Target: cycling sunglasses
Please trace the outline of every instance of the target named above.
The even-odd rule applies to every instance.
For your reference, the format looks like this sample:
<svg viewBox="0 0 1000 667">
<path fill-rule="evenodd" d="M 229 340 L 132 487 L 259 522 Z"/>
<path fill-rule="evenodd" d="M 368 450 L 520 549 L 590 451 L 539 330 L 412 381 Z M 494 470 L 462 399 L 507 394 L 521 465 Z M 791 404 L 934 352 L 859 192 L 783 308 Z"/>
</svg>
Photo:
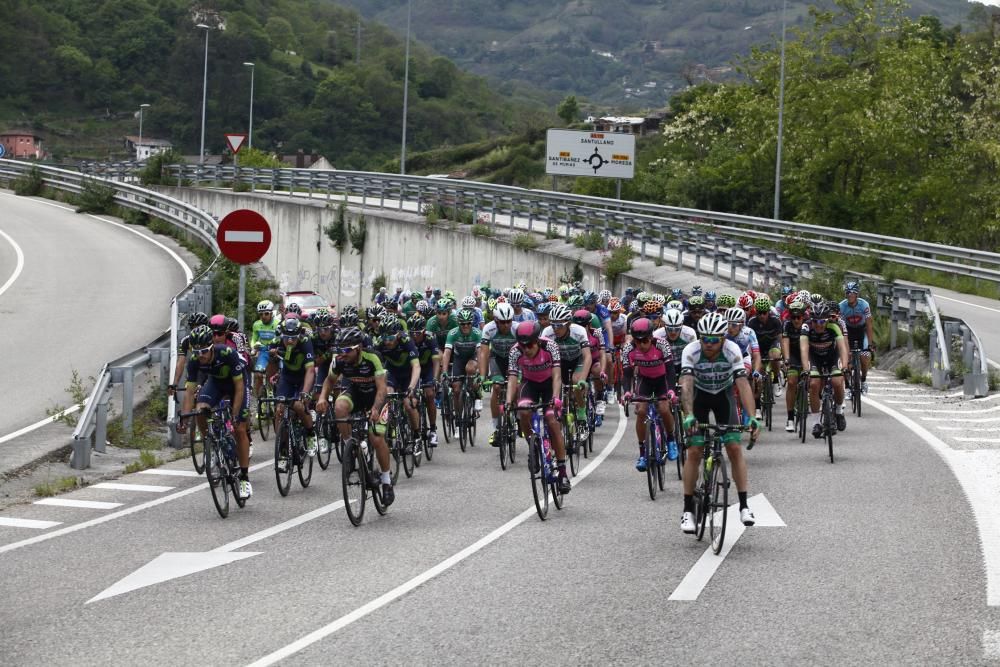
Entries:
<svg viewBox="0 0 1000 667">
<path fill-rule="evenodd" d="M 668 326 L 667 328 L 666 326 L 666 331 L 672 333 L 678 333 L 682 331 L 683 327 L 681 326 Z"/>
<path fill-rule="evenodd" d="M 333 331 L 333 327 L 320 327 L 315 330 L 320 333 L 329 333 Z"/>
<path fill-rule="evenodd" d="M 203 348 L 197 349 L 192 349 L 193 353 L 199 356 L 206 354 L 212 350 L 213 346 L 209 345 L 209 346 Z"/>
<path fill-rule="evenodd" d="M 395 342 L 397 340 L 398 336 L 399 335 L 393 334 L 391 335 L 386 335 L 381 338 L 382 342 L 387 343 Z"/>
<path fill-rule="evenodd" d="M 291 343 L 296 342 L 299 340 L 299 336 L 288 336 L 282 335 L 282 341 L 285 343 Z"/>
<path fill-rule="evenodd" d="M 335 349 L 339 355 L 345 355 L 351 352 L 360 348 L 360 345 L 356 345 L 349 347 L 339 347 Z"/>
<path fill-rule="evenodd" d="M 469 326 L 467 327 L 472 327 L 472 323 L 470 322 L 462 322 L 464 323 L 459 323 L 459 326 L 462 327 Z"/>
<path fill-rule="evenodd" d="M 722 336 L 701 336 L 701 342 L 708 344 L 718 344 L 722 342 Z"/>
<path fill-rule="evenodd" d="M 814 319 L 812 320 L 814 324 L 819 325 L 824 325 L 828 323 L 828 319 L 824 318 L 825 319 Z"/>
</svg>

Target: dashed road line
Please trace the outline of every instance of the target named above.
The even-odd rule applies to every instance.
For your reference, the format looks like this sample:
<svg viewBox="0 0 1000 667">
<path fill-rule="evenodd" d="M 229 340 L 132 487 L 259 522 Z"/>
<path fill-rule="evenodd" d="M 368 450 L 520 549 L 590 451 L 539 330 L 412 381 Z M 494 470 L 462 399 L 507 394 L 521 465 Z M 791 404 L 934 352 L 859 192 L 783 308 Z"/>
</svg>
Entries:
<svg viewBox="0 0 1000 667">
<path fill-rule="evenodd" d="M 89 488 L 95 488 L 117 490 L 152 493 L 163 493 L 172 490 L 177 487 L 168 486 L 150 485 L 133 484 L 110 482 L 103 482 L 93 485 Z"/>
<path fill-rule="evenodd" d="M 21 519 L 10 517 L 0 517 L 0 526 L 5 526 L 19 528 L 24 528 L 44 530 L 60 524 L 62 522 L 54 521 L 33 520 L 27 519 Z"/>
<path fill-rule="evenodd" d="M 112 509 L 123 506 L 123 503 L 98 501 L 80 500 L 65 498 L 48 498 L 41 500 L 32 503 L 36 505 L 68 507 L 91 509 Z"/>
</svg>

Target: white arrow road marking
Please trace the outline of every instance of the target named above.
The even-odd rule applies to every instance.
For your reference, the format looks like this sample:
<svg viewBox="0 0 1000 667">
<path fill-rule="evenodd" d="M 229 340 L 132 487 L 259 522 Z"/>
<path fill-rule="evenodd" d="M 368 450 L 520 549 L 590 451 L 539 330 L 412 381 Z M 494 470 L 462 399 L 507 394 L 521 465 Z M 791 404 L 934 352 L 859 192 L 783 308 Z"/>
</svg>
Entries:
<svg viewBox="0 0 1000 667">
<path fill-rule="evenodd" d="M 328 514 L 344 505 L 344 501 L 340 500 L 207 552 L 169 552 L 162 554 L 148 563 L 89 600 L 86 604 L 136 590 L 257 555 L 264 552 L 254 552 L 232 553 L 236 550 Z"/>
<path fill-rule="evenodd" d="M 727 514 L 727 523 L 725 541 L 719 554 L 715 556 L 710 545 L 669 597 L 669 601 L 692 601 L 697 599 L 735 544 L 747 529 L 740 520 L 738 502 L 728 507 Z M 753 511 L 756 519 L 755 527 L 785 527 L 786 525 L 763 494 L 758 494 L 747 501 Z M 709 530 L 706 526 L 706 537 Z"/>
<path fill-rule="evenodd" d="M 263 243 L 264 239 L 264 235 L 263 231 L 245 231 L 232 230 L 224 232 L 224 242 L 247 243 Z"/>
<path fill-rule="evenodd" d="M 254 556 L 260 552 L 228 553 L 209 553 L 166 553 L 162 554 L 149 563 L 135 571 L 87 602 L 87 604 L 148 586 L 184 576 Z"/>
</svg>

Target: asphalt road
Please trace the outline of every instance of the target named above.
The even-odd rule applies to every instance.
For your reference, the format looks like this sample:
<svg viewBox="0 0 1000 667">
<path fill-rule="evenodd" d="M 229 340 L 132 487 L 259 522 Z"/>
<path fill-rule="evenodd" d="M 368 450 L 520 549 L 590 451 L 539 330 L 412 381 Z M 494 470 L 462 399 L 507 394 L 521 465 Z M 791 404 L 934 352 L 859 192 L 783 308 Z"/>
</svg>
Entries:
<svg viewBox="0 0 1000 667">
<path fill-rule="evenodd" d="M 994 369 L 1000 370 L 1000 329 L 997 325 L 1000 321 L 1000 301 L 973 295 L 964 294 L 934 287 L 933 291 L 936 302 L 942 314 L 962 319 L 973 328 L 981 340 Z"/>
<path fill-rule="evenodd" d="M 16 256 L 12 240 L 23 252 L 23 271 L 0 297 L 0 315 L 7 353 L 5 371 L 0 377 L 0 393 L 4 404 L 0 414 L 0 437 L 46 417 L 46 408 L 70 403 L 66 392 L 74 368 L 84 380 L 98 373 L 103 364 L 149 342 L 168 327 L 170 299 L 187 283 L 179 262 L 141 234 L 91 216 L 77 215 L 67 205 L 0 192 L 0 278 L 1 287 L 16 269 Z M 0 458 L 14 442 L 0 444 Z"/>
<path fill-rule="evenodd" d="M 986 603 L 986 579 L 975 520 L 959 482 L 932 448 L 890 416 L 870 408 L 835 440 L 837 462 L 831 465 L 817 440 L 802 444 L 782 431 L 771 432 L 749 454 L 753 502 L 760 519 L 768 502 L 786 526 L 748 528 L 693 602 L 667 599 L 705 552 L 706 545 L 680 533 L 681 492 L 674 480 L 655 502 L 648 500 L 644 476 L 634 470 L 634 425 L 620 425 L 616 409 L 599 432 L 594 451 L 606 453 L 567 498 L 566 507 L 542 523 L 534 514 L 524 458 L 503 473 L 481 429 L 479 445 L 462 455 L 452 443 L 398 486 L 396 503 L 384 518 L 369 510 L 361 528 L 350 527 L 341 504 L 339 465 L 315 473 L 311 488 L 278 496 L 262 442 L 258 444 L 253 499 L 221 521 L 200 479 L 146 473 L 126 476 L 120 482 L 174 487 L 145 492 L 89 487 L 60 498 L 123 503 L 113 510 L 26 505 L 0 512 L 0 518 L 62 522 L 44 531 L 0 526 L 0 599 L 17 602 L 0 606 L 0 633 L 6 665 L 199 664 L 528 664 L 715 663 L 722 660 L 753 664 L 980 664 L 993 657 L 1000 619 Z M 159 556 L 193 552 L 195 563 L 230 557 L 234 562 L 87 603 Z M 873 383 L 872 397 L 892 396 L 894 388 Z M 181 460 L 167 467 L 185 471 L 190 465 Z"/>
</svg>

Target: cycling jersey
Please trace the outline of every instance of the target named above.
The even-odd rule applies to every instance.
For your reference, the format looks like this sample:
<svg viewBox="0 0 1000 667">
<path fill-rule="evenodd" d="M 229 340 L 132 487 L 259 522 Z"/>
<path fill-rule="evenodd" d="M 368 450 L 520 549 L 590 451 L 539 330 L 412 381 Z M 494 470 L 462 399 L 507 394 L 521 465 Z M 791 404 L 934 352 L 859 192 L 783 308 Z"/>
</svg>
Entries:
<svg viewBox="0 0 1000 667">
<path fill-rule="evenodd" d="M 613 341 L 616 346 L 621 345 L 624 341 L 627 330 L 628 321 L 626 316 L 623 314 L 619 314 L 616 318 L 612 318 L 611 323 L 612 329 Z"/>
<path fill-rule="evenodd" d="M 441 322 L 441 318 L 436 315 L 429 319 L 426 326 L 426 332 L 433 334 L 436 339 L 439 349 L 444 350 L 447 338 L 450 331 L 458 326 L 457 318 L 454 313 L 449 313 L 444 323 Z"/>
<path fill-rule="evenodd" d="M 727 333 L 726 339 L 736 344 L 745 358 L 751 357 L 753 352 L 760 352 L 760 347 L 754 330 L 744 325 L 739 333 L 735 336 Z"/>
<path fill-rule="evenodd" d="M 279 397 L 295 397 L 301 391 L 306 372 L 309 368 L 314 367 L 315 363 L 312 342 L 307 338 L 302 337 L 292 346 L 286 346 L 279 342 L 269 346 L 270 353 L 281 362 L 278 384 L 275 390 L 275 395 Z M 313 387 L 309 387 L 310 392 Z"/>
<path fill-rule="evenodd" d="M 233 347 L 222 344 L 214 344 L 212 360 L 206 364 L 201 364 L 196 354 L 187 362 L 187 385 L 192 388 L 197 385 L 199 374 L 206 377 L 197 397 L 197 401 L 215 407 L 223 397 L 228 396 L 232 398 L 234 420 L 238 422 L 246 421 L 249 413 L 249 388 L 245 380 L 243 386 L 243 396 L 234 396 L 235 390 L 234 377 L 245 377 L 247 366 Z"/>
<path fill-rule="evenodd" d="M 256 347 L 259 345 L 266 347 L 277 337 L 277 325 L 276 318 L 272 317 L 272 321 L 268 324 L 264 324 L 262 320 L 255 321 L 252 327 L 252 332 L 250 340 L 251 347 Z"/>
<path fill-rule="evenodd" d="M 520 313 L 515 312 L 514 320 L 515 322 L 532 321 L 537 321 L 536 314 L 531 310 L 526 308 L 522 308 Z"/>
<path fill-rule="evenodd" d="M 560 349 L 553 341 L 541 336 L 538 341 L 538 349 L 534 357 L 526 356 L 519 345 L 515 345 L 510 352 L 508 362 L 508 376 L 518 377 L 519 373 L 523 381 L 537 383 L 551 381 L 553 372 L 557 372 L 560 367 Z"/>
<path fill-rule="evenodd" d="M 694 341 L 685 347 L 682 356 L 681 375 L 693 375 L 696 389 L 709 394 L 718 394 L 732 387 L 736 379 L 747 376 L 742 354 L 738 345 L 732 341 L 725 340 L 718 356 L 713 360 L 707 359 L 702 350 L 702 345 L 700 341 Z"/>
<path fill-rule="evenodd" d="M 661 327 L 653 332 L 653 336 L 666 341 L 671 346 L 673 355 L 673 365 L 680 367 L 682 356 L 684 348 L 691 342 L 697 340 L 697 335 L 694 329 L 683 325 L 676 339 L 670 340 L 669 336 L 665 327 Z"/>
<path fill-rule="evenodd" d="M 560 353 L 561 366 L 575 368 L 582 363 L 582 352 L 588 341 L 587 331 L 581 326 L 570 322 L 566 335 L 561 338 L 556 337 L 553 326 L 549 326 L 541 333 L 542 337 L 551 341 L 558 346 Z"/>
<path fill-rule="evenodd" d="M 513 326 L 507 334 L 500 333 L 499 328 L 495 321 L 491 321 L 483 328 L 482 332 L 481 345 L 489 347 L 491 357 L 495 357 L 506 365 L 511 348 L 516 344 L 516 338 L 513 332 Z"/>
<path fill-rule="evenodd" d="M 413 366 L 419 366 L 419 357 L 416 347 L 408 337 L 399 336 L 395 348 L 388 348 L 385 343 L 380 340 L 376 342 L 376 350 L 382 359 L 385 368 L 387 372 L 390 385 L 399 391 L 405 390 L 409 385 Z"/>
<path fill-rule="evenodd" d="M 801 355 L 800 346 L 801 326 L 796 326 L 792 321 L 787 321 L 783 323 L 782 337 L 789 339 L 789 357 L 788 362 L 791 367 L 801 366 Z"/>
<path fill-rule="evenodd" d="M 780 337 L 782 333 L 782 322 L 776 312 L 772 309 L 766 321 L 762 320 L 759 314 L 748 321 L 747 326 L 754 331 L 757 337 L 760 349 L 766 350 L 770 350 L 774 348 L 780 348 Z"/>
<path fill-rule="evenodd" d="M 414 336 L 411 340 L 417 351 L 418 358 L 421 368 L 420 383 L 427 384 L 433 381 L 433 360 L 440 357 L 440 352 L 436 340 L 434 336 L 423 334 L 423 340 L 418 342 Z"/>
<path fill-rule="evenodd" d="M 374 351 L 362 350 L 357 362 L 353 364 L 342 362 L 338 366 L 338 361 L 336 357 L 331 361 L 329 372 L 336 377 L 340 378 L 342 387 L 351 387 L 359 394 L 374 396 L 376 388 L 375 377 L 387 374 L 381 359 Z"/>
<path fill-rule="evenodd" d="M 807 337 L 810 351 L 815 354 L 826 357 L 836 354 L 836 340 L 843 337 L 842 331 L 838 325 L 832 322 L 827 322 L 826 326 L 821 330 L 816 330 L 815 325 L 811 328 L 809 322 L 804 322 L 801 328 L 801 335 Z"/>
<path fill-rule="evenodd" d="M 460 327 L 454 327 L 447 335 L 445 345 L 445 349 L 451 349 L 454 358 L 467 361 L 471 359 L 475 358 L 477 348 L 480 344 L 482 337 L 482 331 L 473 327 L 468 334 L 462 335 Z"/>
<path fill-rule="evenodd" d="M 622 365 L 624 372 L 627 386 L 631 385 L 633 373 L 637 373 L 640 377 L 657 378 L 665 376 L 667 372 L 667 365 L 673 365 L 673 353 L 670 344 L 664 339 L 653 337 L 653 344 L 645 351 L 644 351 L 632 341 L 625 344 L 622 351 Z"/>
<path fill-rule="evenodd" d="M 858 298 L 854 306 L 850 306 L 847 299 L 842 300 L 839 305 L 841 317 L 845 322 L 848 330 L 855 329 L 864 329 L 868 320 L 872 319 L 872 315 L 869 303 L 864 299 Z"/>
</svg>

